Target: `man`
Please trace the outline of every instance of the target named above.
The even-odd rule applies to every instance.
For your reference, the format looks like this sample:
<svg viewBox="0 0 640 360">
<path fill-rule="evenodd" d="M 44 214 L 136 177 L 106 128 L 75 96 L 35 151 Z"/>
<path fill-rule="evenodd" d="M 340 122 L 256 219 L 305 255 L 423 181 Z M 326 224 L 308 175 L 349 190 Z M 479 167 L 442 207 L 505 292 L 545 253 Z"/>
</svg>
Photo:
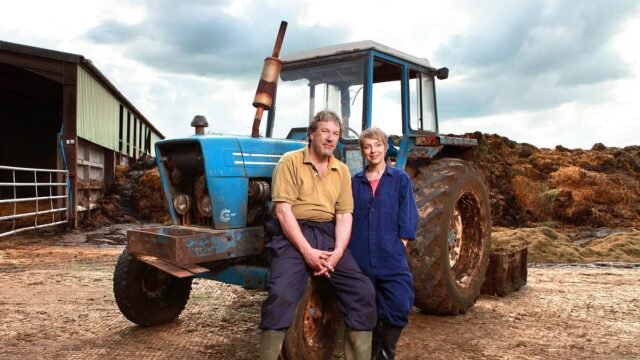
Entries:
<svg viewBox="0 0 640 360">
<path fill-rule="evenodd" d="M 371 331 L 376 325 L 375 291 L 368 277 L 361 272 L 347 248 L 351 231 L 353 204 L 350 175 L 347 166 L 332 156 L 342 130 L 339 117 L 332 111 L 321 111 L 315 116 L 308 129 L 309 145 L 302 149 L 284 154 L 273 171 L 272 196 L 276 218 L 267 224 L 267 229 L 272 238 L 266 247 L 272 252 L 271 270 L 268 288 L 269 294 L 262 306 L 261 337 L 260 341 L 261 359 L 276 359 L 280 352 L 286 331 L 292 323 L 297 304 L 304 292 L 309 272 L 316 276 L 326 276 L 335 289 L 338 306 L 345 316 L 345 358 L 350 359 L 371 359 Z"/>
</svg>

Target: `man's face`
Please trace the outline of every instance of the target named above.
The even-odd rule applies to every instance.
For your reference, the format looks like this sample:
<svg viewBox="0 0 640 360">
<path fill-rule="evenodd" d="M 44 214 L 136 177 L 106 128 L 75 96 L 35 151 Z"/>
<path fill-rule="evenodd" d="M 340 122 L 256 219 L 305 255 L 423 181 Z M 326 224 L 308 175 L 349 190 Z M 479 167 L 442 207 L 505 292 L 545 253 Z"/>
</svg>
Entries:
<svg viewBox="0 0 640 360">
<path fill-rule="evenodd" d="M 340 126 L 334 121 L 320 121 L 315 131 L 310 134 L 310 150 L 314 152 L 315 155 L 322 157 L 329 157 L 333 152 L 337 145 L 340 134 Z"/>
</svg>

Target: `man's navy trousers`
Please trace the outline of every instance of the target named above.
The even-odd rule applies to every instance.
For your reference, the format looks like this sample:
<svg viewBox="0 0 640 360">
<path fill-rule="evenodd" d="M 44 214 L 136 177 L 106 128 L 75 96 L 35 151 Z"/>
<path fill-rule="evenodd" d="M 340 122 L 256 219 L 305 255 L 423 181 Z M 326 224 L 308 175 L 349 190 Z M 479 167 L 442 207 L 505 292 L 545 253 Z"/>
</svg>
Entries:
<svg viewBox="0 0 640 360">
<path fill-rule="evenodd" d="M 284 235 L 278 221 L 274 219 L 267 223 L 267 234 L 271 236 L 270 242 L 266 246 L 272 257 L 269 283 L 267 287 L 269 295 L 262 305 L 262 320 L 259 327 L 264 330 L 285 330 L 291 326 L 295 313 L 296 307 L 306 288 L 308 276 L 313 274 L 298 251 Z M 375 291 L 368 277 L 364 275 L 352 257 L 347 248 L 344 254 L 336 266 L 334 271 L 328 279 L 334 288 L 339 309 L 344 313 L 346 325 L 353 330 L 362 331 L 370 331 L 375 327 L 377 319 L 376 314 Z M 300 227 L 304 236 L 313 248 L 328 251 L 333 251 L 335 244 L 335 222 L 326 222 L 299 221 Z"/>
</svg>

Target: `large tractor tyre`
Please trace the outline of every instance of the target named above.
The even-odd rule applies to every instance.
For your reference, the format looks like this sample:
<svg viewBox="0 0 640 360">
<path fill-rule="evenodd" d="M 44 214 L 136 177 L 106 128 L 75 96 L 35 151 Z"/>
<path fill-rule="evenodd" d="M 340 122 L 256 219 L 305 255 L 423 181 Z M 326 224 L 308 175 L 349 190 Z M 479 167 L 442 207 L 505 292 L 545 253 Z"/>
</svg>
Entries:
<svg viewBox="0 0 640 360">
<path fill-rule="evenodd" d="M 442 315 L 456 315 L 464 312 L 475 303 L 485 278 L 485 272 L 488 265 L 491 245 L 491 215 L 488 191 L 479 173 L 466 161 L 450 158 L 446 158 L 435 161 L 420 169 L 413 181 L 413 186 L 419 213 L 419 221 L 416 241 L 408 247 L 408 260 L 414 279 L 415 297 L 414 305 L 427 313 Z"/>
<path fill-rule="evenodd" d="M 178 278 L 143 262 L 131 255 L 125 249 L 118 259 L 114 275 L 114 293 L 116 302 L 123 315 L 132 322 L 145 327 L 154 326 L 168 323 L 176 319 L 183 310 L 189 298 L 193 278 Z"/>
<path fill-rule="evenodd" d="M 334 351 L 340 351 L 342 339 L 339 333 L 344 330 L 342 326 L 343 318 L 335 300 L 335 293 L 328 280 L 320 277 L 312 277 L 309 282 L 303 296 L 297 305 L 296 312 L 293 322 L 286 335 L 281 358 L 292 360 L 302 359 L 309 360 L 323 360 L 332 359 Z"/>
</svg>

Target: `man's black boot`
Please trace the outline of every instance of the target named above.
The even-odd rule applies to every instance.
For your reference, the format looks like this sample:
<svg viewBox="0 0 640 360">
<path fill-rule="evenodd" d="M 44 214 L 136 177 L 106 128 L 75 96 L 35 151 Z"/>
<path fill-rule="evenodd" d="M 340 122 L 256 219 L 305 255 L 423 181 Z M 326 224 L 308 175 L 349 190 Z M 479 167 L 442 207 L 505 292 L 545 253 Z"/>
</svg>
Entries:
<svg viewBox="0 0 640 360">
<path fill-rule="evenodd" d="M 396 346 L 401 334 L 403 327 L 394 327 L 382 324 L 381 334 L 380 351 L 376 355 L 375 360 L 392 360 L 395 358 Z"/>
</svg>

